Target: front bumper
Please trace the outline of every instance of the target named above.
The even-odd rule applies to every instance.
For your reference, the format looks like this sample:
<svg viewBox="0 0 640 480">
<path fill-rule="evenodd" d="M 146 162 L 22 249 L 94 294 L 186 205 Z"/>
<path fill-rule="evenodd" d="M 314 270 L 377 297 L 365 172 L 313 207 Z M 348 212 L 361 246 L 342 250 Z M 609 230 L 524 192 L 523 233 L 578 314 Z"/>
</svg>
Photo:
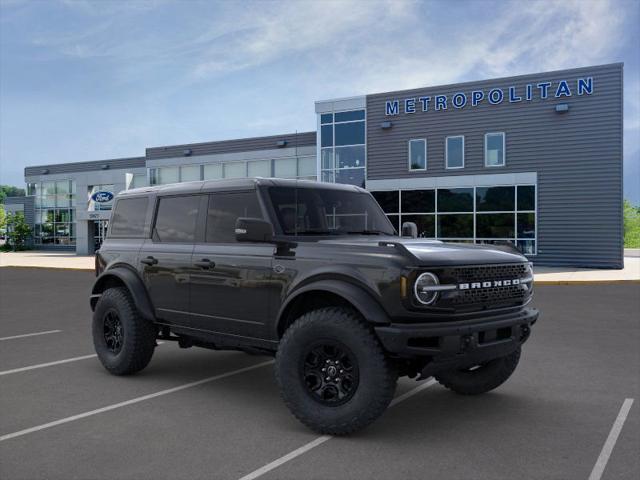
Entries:
<svg viewBox="0 0 640 480">
<path fill-rule="evenodd" d="M 427 362 L 421 373 L 422 377 L 430 376 L 439 371 L 469 367 L 507 355 L 518 349 L 529 337 L 531 325 L 535 323 L 539 315 L 538 309 L 526 308 L 518 312 L 465 321 L 415 324 L 393 324 L 386 326 L 374 327 L 377 335 L 385 349 L 393 354 L 407 358 L 423 357 Z"/>
</svg>

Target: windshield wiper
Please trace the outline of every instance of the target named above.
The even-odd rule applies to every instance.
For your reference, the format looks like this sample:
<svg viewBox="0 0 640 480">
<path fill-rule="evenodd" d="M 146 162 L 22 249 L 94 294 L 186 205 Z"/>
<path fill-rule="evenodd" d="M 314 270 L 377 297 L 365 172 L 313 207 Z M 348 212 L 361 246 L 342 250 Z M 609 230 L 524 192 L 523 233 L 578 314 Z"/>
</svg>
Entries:
<svg viewBox="0 0 640 480">
<path fill-rule="evenodd" d="M 359 231 L 350 231 L 344 232 L 348 234 L 371 235 L 386 235 L 387 233 L 382 231 L 376 230 L 363 230 Z"/>
</svg>

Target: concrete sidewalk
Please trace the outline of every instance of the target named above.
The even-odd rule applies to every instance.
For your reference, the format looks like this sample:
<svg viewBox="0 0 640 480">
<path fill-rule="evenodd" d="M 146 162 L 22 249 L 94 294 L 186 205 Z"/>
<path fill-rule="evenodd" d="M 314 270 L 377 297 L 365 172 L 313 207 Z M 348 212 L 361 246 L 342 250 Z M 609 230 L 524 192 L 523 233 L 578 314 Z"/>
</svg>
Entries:
<svg viewBox="0 0 640 480">
<path fill-rule="evenodd" d="M 560 267 L 549 267 L 535 266 L 534 260 L 535 283 L 540 284 L 558 284 L 562 285 L 577 284 L 603 284 L 636 282 L 640 284 L 640 256 L 625 256 L 625 268 L 621 270 L 612 270 Z M 0 253 L 0 267 L 32 267 L 83 270 L 94 270 L 94 256 L 79 256 L 71 252 L 33 251 Z"/>
</svg>

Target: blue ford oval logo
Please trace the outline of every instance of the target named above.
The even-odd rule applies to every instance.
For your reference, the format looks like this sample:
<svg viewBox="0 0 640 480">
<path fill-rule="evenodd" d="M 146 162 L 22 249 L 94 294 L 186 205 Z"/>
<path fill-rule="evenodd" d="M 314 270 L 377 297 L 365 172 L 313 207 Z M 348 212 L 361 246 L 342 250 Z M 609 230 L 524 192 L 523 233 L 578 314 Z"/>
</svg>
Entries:
<svg viewBox="0 0 640 480">
<path fill-rule="evenodd" d="M 114 197 L 113 193 L 105 191 L 99 191 L 94 193 L 91 197 L 91 198 L 94 202 L 101 203 L 106 203 L 112 201 Z"/>
</svg>

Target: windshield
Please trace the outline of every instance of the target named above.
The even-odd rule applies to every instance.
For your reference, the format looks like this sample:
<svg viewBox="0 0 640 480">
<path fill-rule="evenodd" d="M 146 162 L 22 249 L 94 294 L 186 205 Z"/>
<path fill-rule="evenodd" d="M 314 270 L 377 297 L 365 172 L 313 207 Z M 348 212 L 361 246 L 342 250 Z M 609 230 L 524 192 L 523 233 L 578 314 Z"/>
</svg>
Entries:
<svg viewBox="0 0 640 480">
<path fill-rule="evenodd" d="M 363 192 L 339 190 L 324 188 L 270 187 L 269 193 L 279 224 L 285 235 L 330 235 L 351 234 L 396 235 L 395 230 L 375 200 L 370 194 Z"/>
</svg>

